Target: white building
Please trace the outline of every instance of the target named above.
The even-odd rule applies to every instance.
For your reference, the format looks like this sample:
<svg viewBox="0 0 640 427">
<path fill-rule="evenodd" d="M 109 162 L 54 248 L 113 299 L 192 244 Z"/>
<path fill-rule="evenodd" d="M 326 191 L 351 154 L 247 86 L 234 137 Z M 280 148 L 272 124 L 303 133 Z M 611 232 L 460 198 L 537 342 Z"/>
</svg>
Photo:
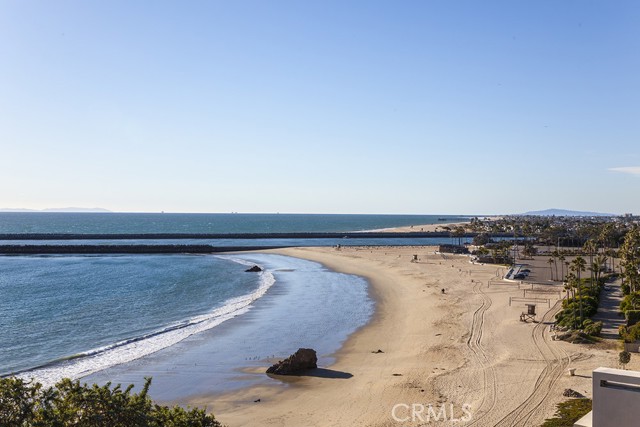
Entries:
<svg viewBox="0 0 640 427">
<path fill-rule="evenodd" d="M 593 406 L 591 412 L 574 424 L 574 427 L 635 427 L 640 426 L 640 372 L 606 368 L 599 368 L 594 370 L 592 379 L 593 389 Z"/>
</svg>

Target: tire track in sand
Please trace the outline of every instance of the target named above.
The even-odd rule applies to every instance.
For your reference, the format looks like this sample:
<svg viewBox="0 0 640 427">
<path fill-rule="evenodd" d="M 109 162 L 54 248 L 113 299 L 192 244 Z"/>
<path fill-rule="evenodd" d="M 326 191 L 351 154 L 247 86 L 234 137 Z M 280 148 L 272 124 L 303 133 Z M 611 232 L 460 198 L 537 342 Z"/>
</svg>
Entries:
<svg viewBox="0 0 640 427">
<path fill-rule="evenodd" d="M 492 304 L 491 298 L 482 291 L 482 282 L 476 282 L 473 287 L 474 294 L 482 296 L 482 304 L 476 310 L 473 315 L 470 334 L 467 343 L 468 348 L 471 350 L 482 369 L 483 375 L 483 393 L 481 402 L 477 411 L 480 415 L 473 419 L 469 426 L 473 425 L 491 413 L 496 404 L 497 396 L 497 378 L 495 368 L 491 362 L 482 344 L 482 340 L 484 328 L 485 314 Z"/>
<path fill-rule="evenodd" d="M 568 354 L 558 346 L 551 345 L 548 338 L 545 334 L 546 327 L 549 322 L 561 308 L 562 300 L 558 300 L 554 306 L 549 310 L 545 314 L 540 322 L 536 324 L 531 333 L 532 339 L 539 352 L 543 358 L 545 363 L 545 367 L 539 375 L 537 379 L 533 390 L 521 404 L 511 411 L 494 425 L 502 427 L 529 426 L 529 421 L 553 390 L 553 387 L 567 367 L 570 361 Z"/>
</svg>

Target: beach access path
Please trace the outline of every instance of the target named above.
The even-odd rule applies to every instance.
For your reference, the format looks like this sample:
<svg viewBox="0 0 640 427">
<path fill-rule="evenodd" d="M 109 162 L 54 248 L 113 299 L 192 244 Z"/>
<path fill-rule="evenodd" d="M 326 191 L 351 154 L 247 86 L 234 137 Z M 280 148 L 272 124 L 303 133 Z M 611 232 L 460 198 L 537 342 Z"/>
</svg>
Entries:
<svg viewBox="0 0 640 427">
<path fill-rule="evenodd" d="M 600 301 L 597 314 L 593 318 L 594 321 L 603 321 L 601 337 L 608 339 L 616 340 L 621 339 L 618 332 L 619 326 L 626 324 L 624 317 L 620 315 L 619 307 L 623 297 L 621 286 L 621 279 L 614 282 L 607 284 L 608 290 L 602 289 L 600 296 Z"/>
</svg>

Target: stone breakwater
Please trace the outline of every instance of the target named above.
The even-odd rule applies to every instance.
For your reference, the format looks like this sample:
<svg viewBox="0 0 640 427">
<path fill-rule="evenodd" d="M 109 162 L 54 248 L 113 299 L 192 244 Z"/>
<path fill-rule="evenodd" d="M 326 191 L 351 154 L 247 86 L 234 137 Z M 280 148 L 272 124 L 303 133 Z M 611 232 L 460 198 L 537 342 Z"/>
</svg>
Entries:
<svg viewBox="0 0 640 427">
<path fill-rule="evenodd" d="M 99 254 L 202 254 L 264 250 L 282 248 L 285 246 L 217 247 L 209 245 L 0 245 L 0 255 L 39 255 L 78 254 L 86 255 Z"/>
<path fill-rule="evenodd" d="M 302 233 L 217 233 L 209 234 L 199 233 L 195 234 L 185 233 L 152 233 L 130 234 L 92 234 L 58 233 L 8 233 L 0 234 L 0 240 L 139 240 L 180 239 L 320 239 L 325 238 L 329 239 L 346 238 L 372 239 L 387 238 L 429 238 L 438 237 L 442 238 L 451 237 L 451 232 L 332 232 L 328 233 L 306 232 Z M 490 237 L 513 237 L 507 233 L 492 233 Z M 459 237 L 475 237 L 479 233 L 469 232 Z"/>
</svg>

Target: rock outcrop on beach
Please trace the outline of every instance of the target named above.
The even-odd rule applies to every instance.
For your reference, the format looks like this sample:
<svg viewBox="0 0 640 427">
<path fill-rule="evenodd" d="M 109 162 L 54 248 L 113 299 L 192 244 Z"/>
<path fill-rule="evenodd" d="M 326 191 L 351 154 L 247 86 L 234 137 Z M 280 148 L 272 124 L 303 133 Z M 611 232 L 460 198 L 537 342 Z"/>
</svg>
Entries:
<svg viewBox="0 0 640 427">
<path fill-rule="evenodd" d="M 288 358 L 275 364 L 267 369 L 266 373 L 280 375 L 295 375 L 300 374 L 307 370 L 317 368 L 317 356 L 314 349 L 301 348 Z"/>
<path fill-rule="evenodd" d="M 254 266 L 244 271 L 247 272 L 259 272 L 264 271 L 259 266 L 255 265 Z"/>
</svg>

